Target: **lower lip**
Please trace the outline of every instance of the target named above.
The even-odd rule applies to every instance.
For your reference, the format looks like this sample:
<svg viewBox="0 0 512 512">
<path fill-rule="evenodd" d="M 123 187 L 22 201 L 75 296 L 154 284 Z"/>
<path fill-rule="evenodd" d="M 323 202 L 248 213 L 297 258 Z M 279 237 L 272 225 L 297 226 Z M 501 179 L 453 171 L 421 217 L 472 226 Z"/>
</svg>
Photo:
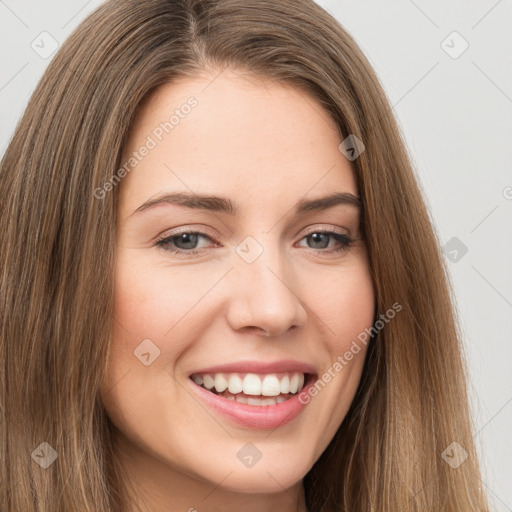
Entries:
<svg viewBox="0 0 512 512">
<path fill-rule="evenodd" d="M 193 387 L 195 393 L 210 406 L 213 410 L 245 427 L 253 429 L 274 429 L 290 422 L 298 416 L 308 403 L 308 394 L 309 388 L 313 386 L 315 379 L 313 375 L 308 375 L 306 384 L 302 390 L 291 398 L 278 404 L 263 406 L 256 406 L 239 403 L 235 400 L 231 400 L 215 394 L 200 386 L 190 379 L 188 379 Z M 300 400 L 301 395 L 303 398 L 303 404 Z"/>
</svg>

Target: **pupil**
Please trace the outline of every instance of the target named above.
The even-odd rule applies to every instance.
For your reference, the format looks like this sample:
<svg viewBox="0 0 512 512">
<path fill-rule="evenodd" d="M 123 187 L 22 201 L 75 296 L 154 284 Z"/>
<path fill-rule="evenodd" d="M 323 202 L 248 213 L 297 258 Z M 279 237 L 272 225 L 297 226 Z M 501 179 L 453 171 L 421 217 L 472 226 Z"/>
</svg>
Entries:
<svg viewBox="0 0 512 512">
<path fill-rule="evenodd" d="M 312 239 L 313 237 L 313 243 L 320 243 L 320 240 L 318 240 L 319 238 L 324 237 L 327 239 L 327 235 L 323 233 L 312 233 L 314 234 L 309 235 Z M 324 248 L 327 247 L 328 243 L 327 244 L 322 244 L 324 245 L 320 248 Z"/>
<path fill-rule="evenodd" d="M 197 242 L 197 234 L 185 233 L 178 236 L 178 243 L 184 242 L 186 244 L 192 244 L 192 247 L 188 246 L 182 248 L 190 249 L 194 248 L 194 247 Z M 191 241 L 189 240 L 186 239 L 191 239 Z"/>
</svg>

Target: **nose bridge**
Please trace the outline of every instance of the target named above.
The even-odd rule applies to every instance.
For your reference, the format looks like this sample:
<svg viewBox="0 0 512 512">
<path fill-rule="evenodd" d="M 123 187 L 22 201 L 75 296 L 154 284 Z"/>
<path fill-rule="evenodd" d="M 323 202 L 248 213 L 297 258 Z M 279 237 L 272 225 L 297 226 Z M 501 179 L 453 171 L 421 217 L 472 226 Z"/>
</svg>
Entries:
<svg viewBox="0 0 512 512">
<path fill-rule="evenodd" d="M 294 285 L 297 281 L 293 275 L 293 267 L 286 262 L 286 254 L 282 251 L 276 238 L 276 233 L 259 235 L 257 239 L 251 236 L 247 237 L 237 246 L 232 279 L 233 287 L 228 318 L 234 330 L 246 327 L 259 327 L 267 331 L 268 335 L 274 335 L 284 332 L 294 325 L 302 325 L 306 317 L 306 312 Z"/>
</svg>

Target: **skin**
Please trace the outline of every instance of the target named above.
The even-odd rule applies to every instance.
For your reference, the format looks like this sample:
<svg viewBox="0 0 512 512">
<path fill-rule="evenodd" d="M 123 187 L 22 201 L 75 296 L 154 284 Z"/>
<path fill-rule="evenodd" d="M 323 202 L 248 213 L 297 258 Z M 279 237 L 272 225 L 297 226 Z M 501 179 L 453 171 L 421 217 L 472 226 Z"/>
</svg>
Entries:
<svg viewBox="0 0 512 512">
<path fill-rule="evenodd" d="M 302 479 L 330 442 L 347 413 L 359 384 L 366 352 L 365 346 L 291 422 L 270 431 L 246 428 L 211 411 L 185 388 L 189 374 L 199 368 L 233 361 L 295 359 L 312 363 L 321 376 L 350 346 L 360 332 L 372 326 L 375 301 L 366 248 L 359 231 L 359 210 L 347 204 L 298 217 L 293 214 L 296 201 L 324 196 L 335 191 L 358 193 L 352 165 L 337 148 L 343 140 L 335 123 L 312 97 L 297 89 L 230 70 L 216 70 L 194 79 L 186 78 L 161 86 L 140 106 L 122 161 L 143 145 L 148 135 L 191 95 L 199 104 L 120 182 L 115 285 L 115 317 L 109 367 L 100 396 L 116 429 L 114 439 L 118 457 L 132 483 L 139 508 L 127 505 L 126 511 L 254 512 L 263 510 L 285 512 L 305 511 Z M 143 203 L 164 191 L 206 193 L 230 197 L 241 206 L 239 217 L 166 204 L 131 214 Z M 170 246 L 187 251 L 198 248 L 200 255 L 176 255 L 155 244 L 159 237 L 174 235 L 177 227 L 206 232 L 208 237 L 199 237 L 196 245 L 176 241 Z M 317 242 L 306 236 L 319 230 L 338 231 L 357 240 L 346 251 L 328 253 L 341 245 L 331 235 Z M 234 250 L 249 235 L 263 247 L 263 253 L 249 265 Z M 133 353 L 145 338 L 159 348 L 161 354 L 147 367 Z M 254 443 L 263 455 L 251 469 L 242 465 L 236 454 L 246 443 Z"/>
</svg>

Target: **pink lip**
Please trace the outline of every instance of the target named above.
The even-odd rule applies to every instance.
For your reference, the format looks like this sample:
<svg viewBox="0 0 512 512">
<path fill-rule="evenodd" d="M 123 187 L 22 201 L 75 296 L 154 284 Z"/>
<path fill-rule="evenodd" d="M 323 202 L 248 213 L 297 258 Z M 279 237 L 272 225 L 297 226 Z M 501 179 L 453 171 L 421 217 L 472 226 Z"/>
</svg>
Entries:
<svg viewBox="0 0 512 512">
<path fill-rule="evenodd" d="M 309 402 L 308 395 L 309 388 L 313 386 L 316 380 L 314 375 L 309 374 L 303 389 L 291 398 L 279 404 L 264 406 L 255 406 L 236 402 L 215 394 L 196 384 L 192 379 L 188 379 L 194 391 L 210 408 L 231 420 L 245 427 L 253 429 L 274 429 L 290 422 L 299 415 Z M 299 399 L 303 395 L 303 401 Z M 227 370 L 216 370 L 219 372 Z"/>
<path fill-rule="evenodd" d="M 234 362 L 232 363 L 213 366 L 196 370 L 189 375 L 204 373 L 233 373 L 237 372 L 242 373 L 254 373 L 258 374 L 267 373 L 290 372 L 299 372 L 311 374 L 316 374 L 316 370 L 315 367 L 309 364 L 293 360 L 281 360 L 279 361 L 269 362 L 247 361 Z"/>
</svg>

